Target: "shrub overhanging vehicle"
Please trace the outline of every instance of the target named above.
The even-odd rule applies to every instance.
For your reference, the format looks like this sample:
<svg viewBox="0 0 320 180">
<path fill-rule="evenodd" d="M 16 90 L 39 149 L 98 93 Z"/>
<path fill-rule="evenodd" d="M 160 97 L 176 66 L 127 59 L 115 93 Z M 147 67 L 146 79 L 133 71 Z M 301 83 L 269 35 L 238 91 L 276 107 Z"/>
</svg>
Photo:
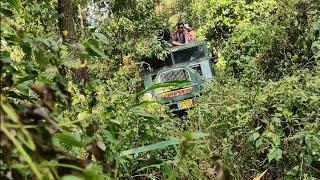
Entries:
<svg viewBox="0 0 320 180">
<path fill-rule="evenodd" d="M 154 85 L 164 83 L 162 84 L 173 82 L 185 82 L 178 86 L 160 87 L 148 92 L 144 95 L 144 99 L 148 100 L 157 99 L 161 103 L 166 105 L 173 111 L 177 111 L 187 109 L 191 107 L 197 102 L 202 89 L 213 78 L 212 67 L 211 69 L 212 63 L 208 53 L 207 43 L 203 41 L 196 41 L 183 45 L 173 47 L 163 62 L 159 60 L 148 62 L 153 70 L 145 74 L 144 79 L 144 85 L 146 89 Z"/>
</svg>

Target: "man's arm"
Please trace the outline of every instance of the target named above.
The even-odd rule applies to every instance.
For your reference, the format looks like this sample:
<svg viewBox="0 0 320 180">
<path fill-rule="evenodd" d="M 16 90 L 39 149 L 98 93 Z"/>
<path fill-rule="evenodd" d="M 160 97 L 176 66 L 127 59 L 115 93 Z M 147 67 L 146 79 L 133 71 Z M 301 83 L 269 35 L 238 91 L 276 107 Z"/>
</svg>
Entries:
<svg viewBox="0 0 320 180">
<path fill-rule="evenodd" d="M 188 34 L 189 33 L 184 33 L 185 39 L 185 43 L 181 43 L 179 42 L 177 37 L 177 33 L 175 33 L 173 37 L 172 35 L 172 44 L 177 46 L 182 45 L 183 45 L 189 42 L 188 37 L 189 39 Z"/>
<path fill-rule="evenodd" d="M 178 43 L 177 33 L 175 33 L 172 37 L 172 44 L 178 46 L 183 44 L 179 42 Z"/>
<path fill-rule="evenodd" d="M 184 44 L 177 41 L 172 41 L 172 44 L 177 46 L 182 45 Z"/>
<path fill-rule="evenodd" d="M 190 37 L 189 33 L 186 31 L 184 32 L 185 40 L 185 44 L 189 43 Z"/>
</svg>

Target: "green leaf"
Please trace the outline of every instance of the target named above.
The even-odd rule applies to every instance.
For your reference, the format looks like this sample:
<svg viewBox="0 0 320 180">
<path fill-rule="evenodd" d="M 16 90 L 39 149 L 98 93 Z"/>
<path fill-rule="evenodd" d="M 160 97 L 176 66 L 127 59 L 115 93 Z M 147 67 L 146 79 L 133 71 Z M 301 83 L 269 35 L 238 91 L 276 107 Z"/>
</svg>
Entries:
<svg viewBox="0 0 320 180">
<path fill-rule="evenodd" d="M 65 176 L 64 176 L 60 179 L 63 180 L 82 180 L 84 179 L 73 175 L 67 175 Z"/>
<path fill-rule="evenodd" d="M 315 30 L 320 30 L 320 20 L 318 20 L 318 21 L 314 23 L 313 28 Z"/>
<path fill-rule="evenodd" d="M 22 93 L 26 95 L 30 95 L 29 94 L 30 89 L 28 85 L 28 84 L 33 81 L 31 81 L 27 79 L 24 79 L 20 80 L 20 83 L 16 85 L 17 89 Z"/>
<path fill-rule="evenodd" d="M 6 103 L 1 101 L 1 107 L 3 110 L 12 121 L 16 123 L 19 123 L 19 118 L 18 116 L 12 107 L 9 103 Z M 3 97 L 0 98 L 3 99 Z"/>
<path fill-rule="evenodd" d="M 167 87 L 173 87 L 182 86 L 190 83 L 190 81 L 184 80 L 180 81 L 172 81 L 163 83 L 155 84 L 140 92 L 135 95 L 138 97 L 139 97 L 147 92 L 160 88 Z"/>
<path fill-rule="evenodd" d="M 136 113 L 134 114 L 148 120 L 157 120 L 157 117 L 152 115 L 144 114 L 140 113 Z"/>
<path fill-rule="evenodd" d="M 30 97 L 23 94 L 12 91 L 8 91 L 7 93 L 6 91 L 6 96 L 8 97 L 17 99 L 22 100 L 27 100 L 32 101 L 32 97 L 31 99 Z"/>
<path fill-rule="evenodd" d="M 65 144 L 72 146 L 81 147 L 83 146 L 83 142 L 77 140 L 77 138 L 76 140 L 74 136 L 69 133 L 59 133 L 55 134 L 55 136 L 58 140 L 59 138 L 59 141 Z"/>
<path fill-rule="evenodd" d="M 93 33 L 93 35 L 97 37 L 102 43 L 103 41 L 103 43 L 108 45 L 108 40 L 104 34 L 100 33 Z"/>
<path fill-rule="evenodd" d="M 48 40 L 52 48 L 56 53 L 59 49 L 57 42 L 58 41 L 53 40 L 55 39 L 49 38 Z"/>
<path fill-rule="evenodd" d="M 249 136 L 248 141 L 251 142 L 255 141 L 256 139 L 260 137 L 260 136 L 259 132 L 255 132 L 253 133 Z"/>
<path fill-rule="evenodd" d="M 76 166 L 78 165 L 68 164 L 58 163 L 57 161 L 53 160 L 52 160 L 48 162 L 46 161 L 42 162 L 42 166 L 43 165 L 47 167 L 59 167 L 71 169 L 76 170 L 80 172 L 84 172 L 85 170 L 83 168 Z"/>
<path fill-rule="evenodd" d="M 168 146 L 172 145 L 176 145 L 181 143 L 181 141 L 180 140 L 176 138 L 172 138 L 172 139 L 165 141 L 160 142 L 153 144 L 145 146 L 143 146 L 136 148 L 124 151 L 123 151 L 119 154 L 122 156 L 126 156 L 134 154 L 136 155 L 143 152 L 146 152 L 154 150 L 161 149 Z"/>
<path fill-rule="evenodd" d="M 86 120 L 90 118 L 90 113 L 86 111 L 82 111 L 84 112 L 80 112 L 77 116 L 77 119 L 80 121 Z"/>
<path fill-rule="evenodd" d="M 209 133 L 197 132 L 192 132 L 191 135 L 192 139 L 198 139 L 206 137 L 210 135 Z"/>
<path fill-rule="evenodd" d="M 272 148 L 269 152 L 267 156 L 270 163 L 273 159 L 274 159 L 278 161 L 282 156 L 282 150 L 279 148 Z"/>
<path fill-rule="evenodd" d="M 10 4 L 14 5 L 13 6 L 16 10 L 20 10 L 21 8 L 21 1 L 17 0 L 13 0 L 9 2 L 12 2 Z"/>
<path fill-rule="evenodd" d="M 102 137 L 107 138 L 105 139 L 109 142 L 113 142 L 115 139 L 112 133 L 108 130 L 104 130 L 103 133 L 104 136 Z"/>
<path fill-rule="evenodd" d="M 95 55 L 98 55 L 104 58 L 106 57 L 106 56 L 103 50 L 100 49 L 94 45 L 90 44 L 88 45 L 91 50 L 95 53 L 97 54 Z"/>
<path fill-rule="evenodd" d="M 41 37 L 37 37 L 36 39 L 37 41 L 42 43 L 48 47 L 50 47 L 50 43 L 45 39 Z"/>
<path fill-rule="evenodd" d="M 8 37 L 5 39 L 9 42 L 16 43 L 20 44 L 21 40 L 21 39 L 18 35 L 14 34 L 10 34 L 6 36 Z"/>
<path fill-rule="evenodd" d="M 103 178 L 100 174 L 101 170 L 102 172 L 101 167 L 95 165 L 92 165 L 88 166 L 85 170 L 84 175 L 84 179 L 87 180 L 103 180 Z"/>
<path fill-rule="evenodd" d="M 299 170 L 299 166 L 294 166 L 292 169 L 287 172 L 287 175 L 290 176 L 294 176 L 294 177 L 298 175 Z"/>
<path fill-rule="evenodd" d="M 227 123 L 216 123 L 218 124 L 213 124 L 208 127 L 208 129 L 210 129 L 215 128 L 213 129 L 221 127 L 225 125 L 227 125 Z"/>
<path fill-rule="evenodd" d="M 256 147 L 260 147 L 262 144 L 262 138 L 261 138 L 257 140 L 255 144 Z"/>
</svg>

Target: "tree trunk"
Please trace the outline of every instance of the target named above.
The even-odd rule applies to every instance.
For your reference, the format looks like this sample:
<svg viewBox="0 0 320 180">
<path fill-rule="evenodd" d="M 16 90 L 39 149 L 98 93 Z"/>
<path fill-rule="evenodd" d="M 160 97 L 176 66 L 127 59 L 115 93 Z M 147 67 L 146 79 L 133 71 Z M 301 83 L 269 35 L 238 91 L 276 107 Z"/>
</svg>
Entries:
<svg viewBox="0 0 320 180">
<path fill-rule="evenodd" d="M 74 26 L 74 17 L 72 4 L 71 0 L 58 0 L 58 5 L 57 9 L 59 17 L 58 18 L 58 24 L 61 36 L 66 41 L 73 42 L 73 43 L 77 42 L 77 37 Z"/>
<path fill-rule="evenodd" d="M 81 61 L 81 63 L 84 63 L 84 59 L 81 55 L 78 40 L 77 35 L 75 29 L 74 14 L 71 0 L 58 0 L 58 4 L 57 8 L 58 14 L 58 24 L 60 32 L 61 35 L 64 41 L 69 42 L 71 43 L 71 47 L 75 52 L 79 52 L 80 53 L 75 53 L 75 56 L 79 58 Z M 85 84 L 90 81 L 89 80 L 89 75 L 87 66 L 82 67 L 78 68 L 73 68 L 69 69 L 71 74 L 72 80 L 73 82 L 77 83 L 80 89 L 80 93 L 85 94 Z M 60 71 L 62 72 L 66 71 L 65 67 L 60 67 Z"/>
</svg>

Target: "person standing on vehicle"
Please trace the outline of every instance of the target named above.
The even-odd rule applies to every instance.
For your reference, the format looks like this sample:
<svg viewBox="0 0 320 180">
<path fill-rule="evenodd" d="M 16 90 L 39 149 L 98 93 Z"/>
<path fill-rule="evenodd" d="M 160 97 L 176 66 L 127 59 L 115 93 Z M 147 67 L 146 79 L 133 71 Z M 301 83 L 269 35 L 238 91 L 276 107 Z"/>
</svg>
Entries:
<svg viewBox="0 0 320 180">
<path fill-rule="evenodd" d="M 177 45 L 182 45 L 188 43 L 190 38 L 188 32 L 184 27 L 184 24 L 181 22 L 177 24 L 178 29 L 175 33 L 172 38 L 172 44 Z"/>
<path fill-rule="evenodd" d="M 163 31 L 161 38 L 161 40 L 167 41 L 171 41 L 171 34 L 169 28 L 165 28 Z"/>
<path fill-rule="evenodd" d="M 195 40 L 196 38 L 196 33 L 195 29 L 191 27 L 187 24 L 185 24 L 185 29 L 187 30 L 189 37 L 188 35 L 189 39 L 188 40 L 189 42 Z"/>
</svg>

